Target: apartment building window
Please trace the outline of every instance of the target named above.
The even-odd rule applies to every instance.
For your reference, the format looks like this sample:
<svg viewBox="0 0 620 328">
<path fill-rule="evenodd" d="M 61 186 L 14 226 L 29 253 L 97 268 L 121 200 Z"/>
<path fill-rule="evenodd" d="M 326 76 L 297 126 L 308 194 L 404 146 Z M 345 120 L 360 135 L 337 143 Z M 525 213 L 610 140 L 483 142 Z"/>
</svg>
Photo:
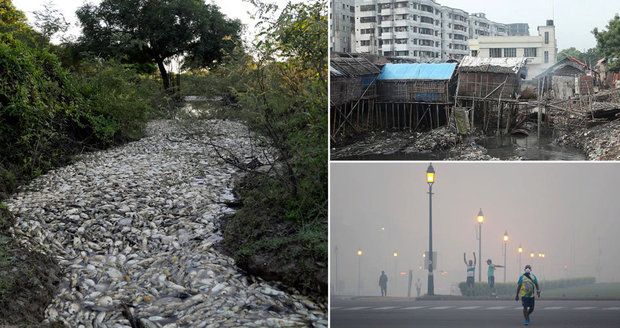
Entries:
<svg viewBox="0 0 620 328">
<path fill-rule="evenodd" d="M 473 57 L 477 57 L 478 55 L 478 50 L 472 50 L 471 52 L 471 56 Z"/>
<path fill-rule="evenodd" d="M 392 56 L 392 51 L 386 51 L 382 54 L 385 56 Z"/>
<path fill-rule="evenodd" d="M 493 58 L 501 58 L 502 56 L 502 49 L 500 48 L 491 48 L 489 49 L 490 53 L 490 57 Z"/>
<path fill-rule="evenodd" d="M 408 2 L 404 1 L 406 2 L 397 2 L 395 5 L 396 8 L 404 8 L 408 7 Z"/>
<path fill-rule="evenodd" d="M 504 48 L 504 57 L 516 57 L 516 48 Z"/>
<path fill-rule="evenodd" d="M 549 44 L 549 32 L 545 32 L 544 35 L 545 40 L 545 44 Z"/>
<path fill-rule="evenodd" d="M 361 40 L 360 43 L 361 46 L 370 46 L 370 40 Z"/>
<path fill-rule="evenodd" d="M 550 52 L 546 51 L 544 53 L 544 63 L 549 63 L 549 53 Z"/>
<path fill-rule="evenodd" d="M 373 28 L 368 28 L 370 29 L 361 29 L 360 32 L 362 34 L 374 34 L 374 32 L 375 32 Z"/>
<path fill-rule="evenodd" d="M 418 30 L 420 34 L 431 35 L 433 34 L 433 30 L 429 28 L 426 28 L 420 27 Z"/>
<path fill-rule="evenodd" d="M 350 6 L 350 12 L 353 13 L 355 12 L 354 6 Z"/>
<path fill-rule="evenodd" d="M 381 30 L 382 33 L 388 33 L 392 31 L 392 28 L 390 27 L 382 27 Z"/>
<path fill-rule="evenodd" d="M 419 4 L 421 5 L 419 5 L 420 9 L 420 10 L 425 11 L 430 13 L 434 13 L 434 8 L 430 6 L 426 5 Z"/>
<path fill-rule="evenodd" d="M 408 28 L 407 26 L 398 26 L 400 27 L 395 27 L 395 32 L 405 32 L 409 29 Z"/>
<path fill-rule="evenodd" d="M 382 40 L 382 45 L 389 45 L 393 43 L 393 40 L 391 39 L 384 39 L 386 40 Z"/>
<path fill-rule="evenodd" d="M 418 44 L 418 39 L 413 39 L 413 44 L 416 45 Z"/>
<path fill-rule="evenodd" d="M 376 9 L 375 10 L 375 5 L 361 5 L 360 7 L 360 11 L 364 12 L 365 11 L 375 11 Z"/>
<path fill-rule="evenodd" d="M 424 16 L 420 16 L 420 20 L 423 24 L 424 23 L 434 24 L 434 20 L 433 18 Z"/>
<path fill-rule="evenodd" d="M 419 42 L 420 45 L 423 46 L 430 46 L 430 47 L 434 46 L 434 42 L 432 40 L 420 39 Z"/>
<path fill-rule="evenodd" d="M 376 17 L 374 16 L 370 16 L 368 17 L 360 17 L 360 21 L 361 23 L 376 22 Z"/>
<path fill-rule="evenodd" d="M 457 40 L 466 41 L 467 38 L 463 35 L 459 34 L 454 34 L 453 37 L 453 39 Z"/>
<path fill-rule="evenodd" d="M 527 57 L 537 57 L 537 48 L 524 48 L 524 56 Z"/>
<path fill-rule="evenodd" d="M 396 56 L 409 56 L 409 51 L 396 51 Z"/>
<path fill-rule="evenodd" d="M 408 18 L 408 14 L 397 14 L 395 20 L 407 20 Z"/>
<path fill-rule="evenodd" d="M 397 44 L 407 44 L 407 39 L 396 39 L 395 42 Z"/>
<path fill-rule="evenodd" d="M 391 3 L 382 3 L 384 4 L 379 4 L 379 8 L 382 9 L 390 9 L 391 7 Z"/>
</svg>

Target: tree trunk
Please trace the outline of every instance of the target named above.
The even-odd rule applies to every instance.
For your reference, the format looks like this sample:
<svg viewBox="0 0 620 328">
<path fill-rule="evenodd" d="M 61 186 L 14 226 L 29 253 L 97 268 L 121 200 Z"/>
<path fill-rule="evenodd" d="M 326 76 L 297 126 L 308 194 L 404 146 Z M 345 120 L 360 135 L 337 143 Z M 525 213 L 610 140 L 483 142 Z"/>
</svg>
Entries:
<svg viewBox="0 0 620 328">
<path fill-rule="evenodd" d="M 164 89 L 165 91 L 169 91 L 170 89 L 170 84 L 169 75 L 164 65 L 163 60 L 158 60 L 157 63 L 160 73 L 163 83 Z"/>
</svg>

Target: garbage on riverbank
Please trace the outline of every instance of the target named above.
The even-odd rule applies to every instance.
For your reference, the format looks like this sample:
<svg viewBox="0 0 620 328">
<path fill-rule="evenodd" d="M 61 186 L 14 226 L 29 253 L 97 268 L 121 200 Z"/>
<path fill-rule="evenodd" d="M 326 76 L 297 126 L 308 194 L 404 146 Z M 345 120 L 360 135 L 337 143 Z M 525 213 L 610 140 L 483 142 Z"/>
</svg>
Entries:
<svg viewBox="0 0 620 328">
<path fill-rule="evenodd" d="M 616 120 L 592 126 L 584 126 L 576 129 L 566 130 L 562 132 L 560 136 L 556 138 L 556 142 L 561 145 L 571 145 L 582 149 L 586 154 L 589 160 L 620 160 L 620 120 Z"/>
</svg>

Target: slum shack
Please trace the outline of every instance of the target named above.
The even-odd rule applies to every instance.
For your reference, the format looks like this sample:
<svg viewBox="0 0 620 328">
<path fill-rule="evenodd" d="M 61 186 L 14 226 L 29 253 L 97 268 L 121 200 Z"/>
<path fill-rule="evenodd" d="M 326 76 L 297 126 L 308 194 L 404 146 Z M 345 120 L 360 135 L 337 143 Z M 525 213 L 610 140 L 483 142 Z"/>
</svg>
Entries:
<svg viewBox="0 0 620 328">
<path fill-rule="evenodd" d="M 458 69 L 458 78 L 454 112 L 457 122 L 468 120 L 469 124 L 460 124 L 460 126 L 480 127 L 486 133 L 494 129 L 498 135 L 502 133 L 500 129 L 505 126 L 507 132 L 513 124 L 518 110 L 516 104 L 520 95 L 521 82 L 527 74 L 526 64 L 528 59 L 519 57 L 509 58 L 486 58 L 466 56 L 462 60 Z M 468 134 L 468 129 L 459 133 Z"/>
<path fill-rule="evenodd" d="M 379 68 L 364 57 L 335 57 L 330 59 L 330 108 L 331 118 L 330 125 L 333 139 L 338 138 L 368 130 L 371 124 L 370 119 L 375 99 L 377 94 L 376 87 L 376 78 L 380 72 Z"/>
<path fill-rule="evenodd" d="M 380 71 L 378 67 L 363 57 L 336 57 L 330 59 L 330 101 L 332 106 L 337 106 L 352 102 L 356 102 L 361 99 L 370 99 L 376 97 L 376 86 L 374 82 Z"/>
<path fill-rule="evenodd" d="M 450 83 L 453 79 L 456 67 L 456 63 L 440 63 L 436 64 L 418 63 L 405 63 L 401 64 L 388 64 L 384 65 L 378 78 L 378 101 L 386 103 L 414 103 L 447 104 L 450 102 Z"/>
<path fill-rule="evenodd" d="M 535 83 L 544 86 L 544 92 L 552 92 L 552 97 L 556 99 L 565 100 L 571 99 L 577 95 L 589 95 L 594 93 L 594 81 L 593 77 L 596 73 L 589 68 L 585 63 L 573 57 L 570 56 L 558 62 L 534 78 Z"/>
<path fill-rule="evenodd" d="M 492 99 L 500 101 L 503 99 L 515 99 L 520 91 L 521 80 L 526 77 L 526 58 L 515 57 L 513 58 L 487 58 L 466 56 L 462 60 L 458 68 L 457 100 L 461 99 L 466 100 L 481 100 Z"/>
</svg>

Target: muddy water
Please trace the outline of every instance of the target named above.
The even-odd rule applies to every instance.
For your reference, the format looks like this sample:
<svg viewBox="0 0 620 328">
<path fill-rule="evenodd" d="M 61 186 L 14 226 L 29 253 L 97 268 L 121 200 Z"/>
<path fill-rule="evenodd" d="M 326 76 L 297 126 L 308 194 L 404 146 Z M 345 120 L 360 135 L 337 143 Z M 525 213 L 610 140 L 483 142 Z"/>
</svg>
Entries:
<svg viewBox="0 0 620 328">
<path fill-rule="evenodd" d="M 488 137 L 477 141 L 477 144 L 486 149 L 489 156 L 503 160 L 587 160 L 584 152 L 577 148 L 565 146 L 558 146 L 553 142 L 554 136 L 549 133 L 541 136 L 539 141 L 536 135 L 524 136 L 514 136 Z M 371 161 L 382 160 L 443 160 L 454 156 L 449 150 L 429 152 L 413 152 L 409 153 L 403 152 L 399 149 L 384 149 L 386 153 L 376 153 L 356 155 L 351 155 L 337 158 L 332 158 L 332 160 L 367 160 Z"/>
<path fill-rule="evenodd" d="M 584 152 L 579 149 L 572 147 L 556 145 L 553 141 L 554 137 L 550 134 L 541 135 L 540 141 L 535 134 L 528 136 L 521 136 L 517 137 L 513 136 L 491 137 L 477 141 L 479 144 L 487 149 L 487 154 L 493 157 L 503 160 L 515 159 L 517 157 L 523 160 L 587 160 Z"/>
</svg>

